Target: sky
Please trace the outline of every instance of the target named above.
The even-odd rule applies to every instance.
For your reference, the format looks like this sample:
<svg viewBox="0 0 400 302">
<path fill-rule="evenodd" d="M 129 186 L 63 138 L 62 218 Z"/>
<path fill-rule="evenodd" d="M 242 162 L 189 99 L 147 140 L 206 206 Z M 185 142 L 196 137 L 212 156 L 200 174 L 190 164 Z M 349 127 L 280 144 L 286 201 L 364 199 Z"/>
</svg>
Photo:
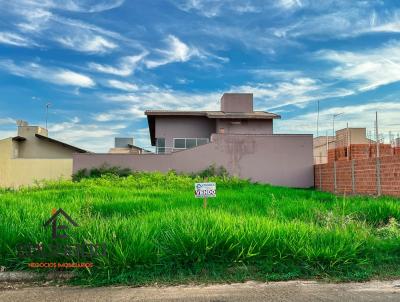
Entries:
<svg viewBox="0 0 400 302">
<path fill-rule="evenodd" d="M 220 98 L 224 92 L 250 92 L 254 94 L 255 109 L 280 114 L 283 119 L 275 121 L 274 129 L 275 133 L 310 133 L 317 135 L 317 103 L 320 107 L 318 135 L 332 134 L 332 115 L 343 113 L 335 119 L 335 128 L 352 127 L 367 127 L 368 131 L 374 130 L 375 111 L 378 111 L 380 132 L 388 138 L 389 130 L 395 137 L 400 131 L 400 6 L 399 1 L 297 0 L 262 1 L 258 0 L 153 0 L 149 1 L 131 0 L 0 0 L 0 139 L 16 134 L 15 120 L 26 120 L 32 125 L 45 125 L 47 104 L 49 103 L 48 128 L 50 136 L 91 151 L 106 152 L 113 144 L 114 137 L 134 137 L 136 145 L 150 147 L 149 135 L 144 111 L 152 109 L 191 110 L 218 110 Z"/>
</svg>

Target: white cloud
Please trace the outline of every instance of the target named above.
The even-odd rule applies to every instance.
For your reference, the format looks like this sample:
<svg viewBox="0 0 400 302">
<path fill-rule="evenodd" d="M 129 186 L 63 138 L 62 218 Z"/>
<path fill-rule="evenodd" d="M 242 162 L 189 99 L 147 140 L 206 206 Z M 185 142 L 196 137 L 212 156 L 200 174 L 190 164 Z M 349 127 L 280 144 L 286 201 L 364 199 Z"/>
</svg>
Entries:
<svg viewBox="0 0 400 302">
<path fill-rule="evenodd" d="M 356 52 L 335 51 L 331 50 L 321 51 L 317 54 L 321 59 L 330 61 L 339 64 L 331 73 L 333 77 L 351 81 L 355 81 L 359 83 L 358 88 L 361 91 L 374 89 L 380 86 L 400 81 L 400 42 L 393 42 L 371 50 Z"/>
<path fill-rule="evenodd" d="M 56 83 L 62 85 L 70 85 L 82 87 L 91 87 L 95 86 L 95 84 L 93 80 L 89 77 L 72 71 L 66 70 L 59 70 L 54 73 L 54 77 L 55 77 L 54 83 Z"/>
<path fill-rule="evenodd" d="M 14 124 L 15 126 L 16 121 L 14 119 L 7 117 L 5 118 L 0 118 L 0 125 L 7 125 Z"/>
<path fill-rule="evenodd" d="M 35 43 L 34 43 L 27 38 L 15 33 L 7 32 L 0 32 L 0 44 L 6 44 L 15 46 L 26 47 L 30 47 L 35 45 Z"/>
<path fill-rule="evenodd" d="M 41 65 L 34 63 L 26 63 L 19 65 L 15 64 L 12 60 L 2 60 L 0 63 L 0 68 L 5 70 L 12 74 L 23 77 L 36 79 L 48 82 L 59 85 L 68 85 L 86 88 L 89 88 L 95 86 L 95 82 L 88 76 L 65 69 L 45 67 Z"/>
<path fill-rule="evenodd" d="M 72 36 L 60 37 L 56 38 L 57 41 L 68 48 L 79 51 L 93 53 L 105 53 L 118 47 L 115 43 L 101 36 L 97 35 L 78 35 L 76 36 Z"/>
<path fill-rule="evenodd" d="M 93 70 L 98 72 L 116 75 L 125 77 L 131 75 L 140 62 L 147 56 L 147 52 L 146 52 L 141 53 L 141 54 L 133 56 L 127 56 L 122 58 L 116 67 L 108 65 L 106 65 L 95 63 L 89 63 L 89 68 Z"/>
<path fill-rule="evenodd" d="M 293 18 L 291 24 L 273 29 L 272 32 L 275 36 L 282 38 L 296 39 L 304 37 L 312 38 L 320 40 L 325 40 L 335 38 L 349 38 L 367 34 L 385 32 L 397 33 L 400 32 L 400 10 L 396 9 L 388 11 L 378 11 L 374 9 L 374 2 L 365 2 L 364 5 L 360 2 L 350 1 L 340 1 L 316 8 L 309 5 L 307 13 L 304 17 Z M 282 2 L 287 2 L 288 5 L 292 4 L 296 5 L 296 0 L 282 0 Z M 331 9 L 334 5 L 337 9 Z"/>
<path fill-rule="evenodd" d="M 302 6 L 302 2 L 299 0 L 279 0 L 278 3 L 282 8 L 289 9 L 300 7 Z"/>
<path fill-rule="evenodd" d="M 299 107 L 303 107 L 309 102 L 313 101 L 346 96 L 353 94 L 353 91 L 341 88 L 332 89 L 329 84 L 320 82 L 322 81 L 302 76 L 304 77 L 300 77 L 286 78 L 282 81 L 278 81 L 274 83 L 253 83 L 246 85 L 236 86 L 229 89 L 233 92 L 253 92 L 256 103 L 264 109 L 266 108 L 271 109 L 278 108 L 289 105 L 294 105 Z M 284 75 L 288 76 L 289 74 Z"/>
<path fill-rule="evenodd" d="M 135 91 L 139 89 L 137 85 L 126 82 L 115 80 L 108 80 L 107 82 L 110 87 L 115 88 L 120 90 L 129 91 Z"/>
<path fill-rule="evenodd" d="M 191 57 L 196 56 L 200 56 L 199 51 L 195 48 L 191 48 L 176 37 L 170 34 L 165 41 L 167 45 L 167 49 L 163 50 L 157 50 L 161 58 L 150 60 L 146 60 L 145 63 L 148 68 L 155 68 L 167 64 L 175 62 L 184 62 L 188 61 Z"/>
<path fill-rule="evenodd" d="M 17 27 L 24 32 L 36 33 L 48 28 L 49 23 L 54 16 L 50 11 L 41 8 L 33 7 L 29 7 L 21 6 L 18 10 L 14 12 L 23 19 L 18 24 L 17 22 Z"/>
<path fill-rule="evenodd" d="M 92 116 L 93 119 L 99 122 L 121 121 L 128 120 L 138 119 L 143 119 L 145 118 L 144 111 L 134 107 L 129 107 L 124 109 L 118 110 L 113 110 L 106 112 L 94 114 Z"/>
<path fill-rule="evenodd" d="M 70 11 L 74 12 L 89 13 L 95 13 L 104 11 L 116 8 L 120 6 L 124 3 L 124 0 L 61 0 L 63 1 L 55 0 L 13 0 L 12 5 L 23 7 L 36 7 L 46 9 L 52 9 Z M 1 1 L 4 2 L 9 2 L 7 1 Z M 12 4 L 6 3 L 10 5 Z"/>
<path fill-rule="evenodd" d="M 219 106 L 219 101 L 222 94 L 221 92 L 203 92 L 195 93 L 149 87 L 151 88 L 138 91 L 134 93 L 104 95 L 103 98 L 106 101 L 119 103 L 131 106 L 143 112 L 150 109 L 158 109 L 201 110 L 218 110 Z"/>
<path fill-rule="evenodd" d="M 50 124 L 48 128 L 50 137 L 57 139 L 89 151 L 100 152 L 107 152 L 109 148 L 112 148 L 114 137 L 119 135 L 120 132 L 124 130 L 127 126 L 120 124 L 105 125 L 99 124 L 86 124 L 80 123 L 79 119 L 73 119 L 66 122 L 55 123 Z"/>
<path fill-rule="evenodd" d="M 98 12 L 120 6 L 124 1 L 120 0 L 110 1 L 77 1 L 73 0 L 59 1 L 44 0 L 42 1 L 24 0 L 6 1 L 0 0 L 0 4 L 4 9 L 9 17 L 15 19 L 16 28 L 20 31 L 30 35 L 31 39 L 41 40 L 41 45 L 49 45 L 48 41 L 55 41 L 65 47 L 73 50 L 91 53 L 103 53 L 112 51 L 118 47 L 116 40 L 124 41 L 126 46 L 140 48 L 140 46 L 137 42 L 125 38 L 119 34 L 79 20 L 67 18 L 60 15 L 61 10 L 90 13 Z M 6 37 L 9 42 L 18 43 L 18 46 L 25 46 L 18 37 Z M 37 45 L 32 42 L 28 45 Z M 45 47 L 52 47 L 52 43 L 51 45 Z"/>
<path fill-rule="evenodd" d="M 273 5 L 267 1 L 249 0 L 242 0 L 238 1 L 232 0 L 221 0 L 217 1 L 213 0 L 171 0 L 177 8 L 181 10 L 189 13 L 194 12 L 200 15 L 208 18 L 212 18 L 220 16 L 224 13 L 229 14 L 236 14 L 240 15 L 250 13 L 257 13 L 262 11 L 262 9 L 266 7 L 271 8 Z M 285 2 L 289 2 L 288 0 Z"/>
<path fill-rule="evenodd" d="M 367 132 L 374 133 L 375 112 L 378 111 L 378 116 L 380 135 L 383 134 L 388 139 L 389 130 L 394 135 L 400 132 L 400 124 L 398 121 L 398 113 L 400 110 L 400 101 L 394 99 L 393 101 L 375 102 L 364 104 L 359 104 L 328 108 L 320 111 L 319 118 L 319 135 L 332 135 L 332 122 L 333 114 L 344 113 L 335 119 L 335 130 L 344 129 L 349 123 L 349 127 L 358 127 L 367 128 Z M 317 109 L 312 112 L 304 114 L 300 114 L 295 117 L 281 120 L 276 122 L 275 131 L 282 133 L 316 133 Z"/>
</svg>

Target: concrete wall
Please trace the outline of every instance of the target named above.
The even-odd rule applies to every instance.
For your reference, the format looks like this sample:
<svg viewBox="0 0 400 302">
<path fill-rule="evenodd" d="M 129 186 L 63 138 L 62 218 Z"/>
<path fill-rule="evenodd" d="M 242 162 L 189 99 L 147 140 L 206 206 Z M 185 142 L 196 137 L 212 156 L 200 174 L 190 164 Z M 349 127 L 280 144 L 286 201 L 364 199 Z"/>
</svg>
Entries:
<svg viewBox="0 0 400 302">
<path fill-rule="evenodd" d="M 157 116 L 155 120 L 155 138 L 165 138 L 165 147 L 173 147 L 173 138 L 210 138 L 211 134 L 215 132 L 215 120 L 209 119 L 206 117 L 196 117 L 192 116 L 188 117 L 182 116 L 175 116 L 171 117 L 165 116 Z"/>
<path fill-rule="evenodd" d="M 165 155 L 145 154 L 139 155 L 117 154 L 73 154 L 73 171 L 76 172 L 81 169 L 89 169 L 106 164 L 113 166 L 126 167 L 134 170 L 149 171 L 166 171 L 174 169 L 180 172 L 194 172 L 202 170 L 213 164 L 225 167 L 230 174 L 243 178 L 249 178 L 254 181 L 292 187 L 310 187 L 314 185 L 312 146 L 312 135 L 229 135 L 213 134 L 211 143 L 194 148 Z"/>
<path fill-rule="evenodd" d="M 346 128 L 336 131 L 336 147 L 341 147 L 346 146 L 349 144 L 368 144 L 368 140 L 366 136 L 366 128 Z"/>
<path fill-rule="evenodd" d="M 253 94 L 251 93 L 224 93 L 221 99 L 221 111 L 226 112 L 253 112 Z"/>
<path fill-rule="evenodd" d="M 27 158 L 37 159 L 41 158 L 46 159 L 56 159 L 67 158 L 71 159 L 74 151 L 65 147 L 61 145 L 50 142 L 43 139 L 36 137 L 35 134 L 40 134 L 47 137 L 47 130 L 36 126 L 24 126 L 22 127 L 18 127 L 18 135 L 23 137 L 27 140 L 15 144 L 16 151 L 15 149 L 14 155 L 18 154 L 19 155 L 14 157 L 29 159 Z"/>
<path fill-rule="evenodd" d="M 216 129 L 218 133 L 222 133 L 221 128 L 224 129 L 225 134 L 273 134 L 273 119 L 267 120 L 238 120 L 222 119 L 218 119 L 216 123 Z M 240 122 L 240 124 L 237 123 Z"/>
<path fill-rule="evenodd" d="M 72 172 L 72 158 L 66 159 L 31 159 L 15 158 L 13 153 L 18 143 L 12 141 L 9 137 L 8 139 L 0 140 L 0 187 L 11 187 L 15 188 L 21 186 L 28 186 L 34 184 L 35 180 L 52 179 L 61 179 L 59 178 L 67 179 L 71 178 Z"/>
</svg>

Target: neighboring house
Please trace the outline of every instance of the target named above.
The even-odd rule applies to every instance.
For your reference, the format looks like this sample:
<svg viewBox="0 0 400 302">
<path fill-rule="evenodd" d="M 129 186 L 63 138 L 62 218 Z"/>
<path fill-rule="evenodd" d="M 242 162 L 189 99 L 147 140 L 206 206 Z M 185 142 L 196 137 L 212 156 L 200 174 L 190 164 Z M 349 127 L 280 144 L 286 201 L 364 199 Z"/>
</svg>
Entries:
<svg viewBox="0 0 400 302">
<path fill-rule="evenodd" d="M 324 164 L 328 162 L 328 150 L 339 148 L 347 147 L 351 145 L 363 145 L 374 144 L 375 142 L 367 138 L 366 132 L 366 128 L 346 128 L 335 131 L 335 136 L 319 136 L 313 139 L 313 144 L 314 164 Z"/>
<path fill-rule="evenodd" d="M 147 116 L 151 142 L 152 146 L 156 146 L 156 153 L 168 153 L 191 148 L 209 143 L 212 134 L 267 134 L 269 135 L 273 134 L 273 120 L 281 117 L 273 113 L 258 111 L 253 111 L 253 95 L 249 93 L 225 93 L 221 99 L 221 111 L 179 111 L 157 110 L 148 110 L 144 112 Z"/>
<path fill-rule="evenodd" d="M 313 139 L 313 146 L 314 164 L 323 164 L 328 162 L 328 150 L 333 147 L 333 145 L 335 138 L 334 136 L 318 136 Z"/>
<path fill-rule="evenodd" d="M 115 154 L 141 154 L 149 151 L 146 150 L 140 147 L 134 145 L 134 139 L 132 138 L 120 138 L 116 137 L 114 147 L 109 149 L 108 153 Z"/>
<path fill-rule="evenodd" d="M 73 154 L 73 171 L 98 167 L 105 164 L 142 171 L 161 171 L 166 172 L 173 169 L 179 172 L 191 173 L 201 171 L 212 165 L 225 167 L 230 175 L 246 178 L 260 182 L 292 187 L 310 187 L 314 186 L 313 165 L 313 142 L 311 134 L 273 134 L 273 121 L 281 116 L 272 113 L 253 110 L 253 95 L 248 93 L 225 93 L 221 99 L 221 111 L 185 111 L 151 110 L 145 112 L 148 121 L 151 144 L 156 147 L 156 153 L 134 154 Z"/>
<path fill-rule="evenodd" d="M 87 151 L 48 137 L 48 130 L 37 126 L 29 126 L 26 122 L 18 121 L 18 127 L 17 136 L 12 137 L 0 140 L 0 187 L 18 187 L 24 185 L 30 185 L 39 180 L 48 179 L 70 178 L 72 174 L 72 153 L 85 153 Z"/>
</svg>

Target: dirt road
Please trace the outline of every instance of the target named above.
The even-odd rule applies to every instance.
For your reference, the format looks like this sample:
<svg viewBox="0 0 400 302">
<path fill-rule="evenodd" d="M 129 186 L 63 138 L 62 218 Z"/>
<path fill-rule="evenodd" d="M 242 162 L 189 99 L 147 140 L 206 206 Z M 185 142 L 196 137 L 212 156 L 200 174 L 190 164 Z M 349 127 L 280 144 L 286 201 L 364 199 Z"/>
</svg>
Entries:
<svg viewBox="0 0 400 302">
<path fill-rule="evenodd" d="M 373 302 L 382 301 L 400 301 L 400 280 L 396 281 L 374 281 L 363 283 L 342 283 L 338 284 L 328 283 L 319 283 L 312 281 L 298 281 L 263 283 L 249 282 L 239 284 L 200 286 L 143 287 L 138 288 L 126 287 L 108 287 L 92 288 L 43 286 L 9 285 L 3 283 L 0 287 L 0 302 L 21 302 L 26 301 L 33 302 L 80 301 L 85 302 L 124 301 L 211 301 L 215 302 L 230 301 L 244 301 L 248 302 L 259 301 L 294 301 L 298 302 L 327 301 L 369 301 Z"/>
</svg>

